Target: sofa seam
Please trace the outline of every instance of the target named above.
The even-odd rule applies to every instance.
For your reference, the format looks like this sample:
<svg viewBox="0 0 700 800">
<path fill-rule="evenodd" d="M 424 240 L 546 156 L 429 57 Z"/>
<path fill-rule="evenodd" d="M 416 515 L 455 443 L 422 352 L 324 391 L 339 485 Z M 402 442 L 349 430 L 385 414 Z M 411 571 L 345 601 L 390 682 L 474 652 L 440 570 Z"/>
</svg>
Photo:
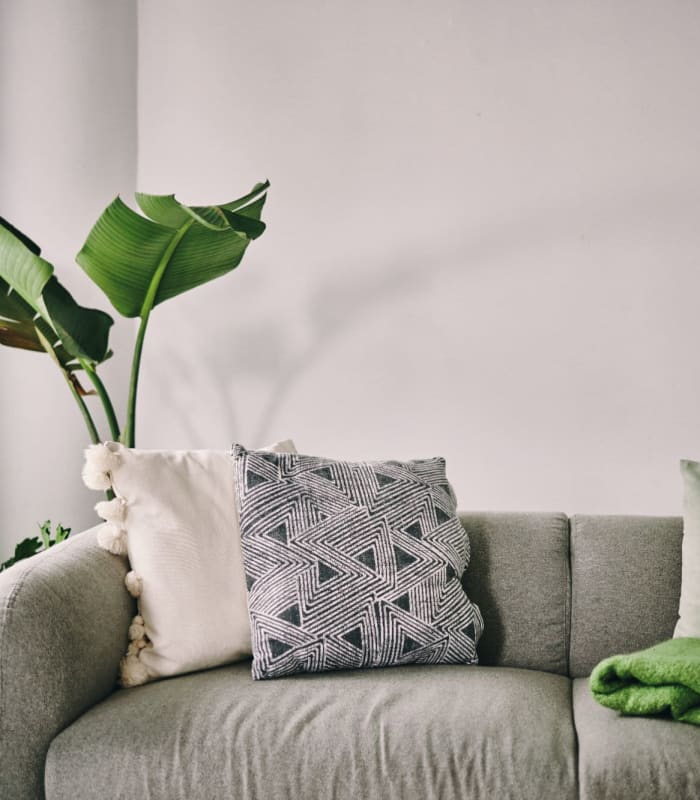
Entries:
<svg viewBox="0 0 700 800">
<path fill-rule="evenodd" d="M 565 657 L 566 667 L 566 674 L 571 677 L 570 661 L 571 639 L 571 631 L 572 597 L 573 587 L 572 583 L 571 542 L 571 525 L 572 521 L 570 517 L 566 515 L 567 534 L 566 541 L 567 545 L 566 570 L 566 593 L 564 614 L 565 616 L 564 623 L 566 647 Z"/>
<path fill-rule="evenodd" d="M 575 683 L 574 678 L 570 678 L 570 708 L 572 729 L 574 738 L 575 756 L 575 787 L 576 799 L 580 800 L 581 793 L 580 780 L 580 742 L 576 723 L 574 705 L 574 687 Z"/>
<path fill-rule="evenodd" d="M 566 533 L 565 542 L 566 546 L 565 573 L 565 593 L 562 625 L 564 645 L 563 651 L 563 657 L 564 675 L 569 677 L 569 665 L 568 661 L 569 639 L 569 630 L 568 626 L 569 610 L 569 595 L 570 591 L 569 580 L 569 518 L 567 514 L 563 512 L 557 512 L 552 515 L 553 532 L 558 533 L 566 526 Z"/>
<path fill-rule="evenodd" d="M 574 643 L 574 634 L 576 611 L 576 606 L 574 602 L 574 536 L 578 534 L 580 528 L 577 514 L 570 518 L 569 541 L 570 588 L 569 637 L 568 660 L 568 671 L 570 678 L 574 678 L 572 667 Z"/>
</svg>

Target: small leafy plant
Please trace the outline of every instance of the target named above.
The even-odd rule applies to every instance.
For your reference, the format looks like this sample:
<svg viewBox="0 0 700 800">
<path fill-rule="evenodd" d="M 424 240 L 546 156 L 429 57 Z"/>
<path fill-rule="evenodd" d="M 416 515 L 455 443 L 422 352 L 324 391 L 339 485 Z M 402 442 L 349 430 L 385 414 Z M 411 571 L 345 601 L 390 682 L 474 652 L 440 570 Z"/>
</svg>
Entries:
<svg viewBox="0 0 700 800">
<path fill-rule="evenodd" d="M 112 355 L 108 341 L 113 319 L 105 311 L 80 306 L 58 280 L 52 265 L 42 257 L 40 248 L 29 237 L 0 216 L 0 344 L 46 354 L 60 370 L 84 420 L 92 444 L 108 438 L 134 448 L 136 437 L 136 403 L 144 339 L 153 309 L 161 303 L 227 273 L 239 265 L 250 242 L 262 235 L 266 226 L 260 219 L 269 186 L 268 181 L 256 184 L 249 193 L 228 203 L 208 206 L 187 206 L 171 195 L 135 194 L 140 214 L 117 197 L 98 218 L 75 259 L 84 272 L 103 291 L 116 311 L 125 317 L 140 319 L 132 356 L 127 405 L 122 426 L 105 385 L 98 374 L 98 367 Z M 35 537 L 23 540 L 3 567 L 51 545 L 50 528 L 41 525 L 42 541 Z M 103 437 L 88 400 L 94 395 L 99 400 L 110 436 Z M 69 530 L 58 525 L 55 542 L 67 536 Z"/>
<path fill-rule="evenodd" d="M 38 524 L 40 532 L 40 538 L 35 536 L 30 538 L 26 538 L 17 544 L 13 556 L 4 562 L 0 563 L 0 573 L 17 562 L 34 555 L 41 551 L 46 550 L 68 538 L 72 528 L 64 528 L 60 522 L 55 526 L 55 533 L 52 538 L 51 521 L 47 520 L 42 524 Z"/>
</svg>

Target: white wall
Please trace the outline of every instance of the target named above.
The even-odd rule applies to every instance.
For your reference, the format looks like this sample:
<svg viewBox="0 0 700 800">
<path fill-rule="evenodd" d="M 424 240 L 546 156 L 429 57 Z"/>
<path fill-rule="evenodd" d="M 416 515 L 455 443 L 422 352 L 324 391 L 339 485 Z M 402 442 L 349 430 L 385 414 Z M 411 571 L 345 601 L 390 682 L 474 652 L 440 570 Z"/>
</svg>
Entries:
<svg viewBox="0 0 700 800">
<path fill-rule="evenodd" d="M 443 453 L 463 508 L 561 509 L 565 511 L 679 513 L 678 458 L 700 456 L 699 375 L 695 325 L 700 262 L 700 6 L 678 0 L 612 3 L 409 1 L 231 3 L 223 0 L 144 0 L 138 5 L 139 189 L 154 192 L 176 191 L 187 202 L 228 200 L 265 176 L 272 180 L 266 235 L 252 246 L 239 272 L 156 309 L 146 346 L 137 443 L 147 447 L 227 447 L 234 438 L 254 445 L 293 434 L 302 450 L 349 458 L 409 457 Z M 105 303 L 70 264 L 91 223 L 116 191 L 131 194 L 135 161 L 135 2 L 3 0 L 0 22 L 0 212 L 37 237 L 81 302 Z M 2 349 L 0 553 L 46 515 L 78 526 L 91 518 L 92 495 L 79 487 L 82 425 L 62 384 L 40 357 Z M 124 381 L 130 327 L 123 324 L 111 377 Z"/>
<path fill-rule="evenodd" d="M 263 177 L 270 177 L 269 230 L 251 249 L 239 272 L 157 310 L 149 337 L 139 439 L 144 446 L 227 446 L 233 438 L 256 444 L 292 434 L 302 450 L 349 458 L 406 457 L 443 453 L 462 507 L 678 514 L 680 507 L 679 457 L 700 455 L 696 307 L 700 281 L 700 7 L 686 2 L 535 3 L 413 2 L 194 3 L 151 0 L 140 5 L 139 187 L 152 192 L 176 191 L 188 202 L 223 201 Z"/>
<path fill-rule="evenodd" d="M 59 278 L 82 304 L 108 309 L 108 303 L 74 262 L 74 257 L 103 207 L 119 192 L 132 193 L 136 183 L 136 0 L 114 3 L 109 0 L 1 0 L 0 11 L 0 213 L 42 245 L 43 255 L 55 265 Z M 59 371 L 42 355 L 2 347 L 0 351 L 0 562 L 9 556 L 16 541 L 37 534 L 36 523 L 48 518 L 79 530 L 96 520 L 92 507 L 97 497 L 81 485 L 82 448 L 90 442 L 78 411 Z M 128 363 L 117 357 L 103 369 L 106 382 L 118 387 Z M 111 337 L 115 352 L 125 354 L 133 332 L 128 324 Z"/>
</svg>

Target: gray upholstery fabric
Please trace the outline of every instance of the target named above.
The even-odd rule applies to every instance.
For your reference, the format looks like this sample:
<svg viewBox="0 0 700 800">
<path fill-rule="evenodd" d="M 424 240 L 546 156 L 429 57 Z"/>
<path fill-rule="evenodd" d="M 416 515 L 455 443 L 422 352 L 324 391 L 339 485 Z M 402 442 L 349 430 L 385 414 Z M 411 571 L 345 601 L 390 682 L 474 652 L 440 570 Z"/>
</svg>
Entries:
<svg viewBox="0 0 700 800">
<path fill-rule="evenodd" d="M 572 519 L 571 544 L 572 592 L 570 674 L 575 677 L 587 676 L 596 664 L 604 658 L 618 653 L 637 651 L 672 637 L 678 614 L 681 574 L 682 519 L 673 517 L 593 516 L 577 516 Z"/>
<path fill-rule="evenodd" d="M 295 676 L 271 681 L 252 681 L 249 662 L 117 692 L 82 716 L 54 740 L 47 756 L 47 800 L 73 800 L 101 798 L 149 798 L 153 800 L 234 800 L 310 798 L 329 800 L 413 800 L 483 798 L 562 800 L 576 797 L 575 741 L 570 706 L 570 679 L 535 671 L 452 665 L 410 666 Z"/>
<path fill-rule="evenodd" d="M 481 664 L 540 669 L 560 674 L 568 674 L 569 605 L 570 589 L 569 564 L 569 532 L 568 519 L 564 514 L 546 513 L 461 513 L 460 517 L 468 533 L 471 545 L 471 561 L 463 580 L 468 596 L 481 609 L 485 627 L 477 651 Z"/>
<path fill-rule="evenodd" d="M 574 681 L 573 702 L 575 727 L 578 736 L 580 796 L 581 800 L 687 800 L 700 797 L 700 731 L 694 726 L 669 720 L 665 720 L 623 716 L 598 704 L 591 695 L 586 677 Z"/>
<path fill-rule="evenodd" d="M 110 692 L 114 686 L 120 657 L 123 653 L 133 602 L 124 588 L 125 561 L 101 550 L 96 544 L 94 530 L 76 536 L 33 558 L 19 563 L 0 575 L 0 798 L 15 800 L 43 798 L 43 780 L 46 751 L 55 734 Z"/>
</svg>

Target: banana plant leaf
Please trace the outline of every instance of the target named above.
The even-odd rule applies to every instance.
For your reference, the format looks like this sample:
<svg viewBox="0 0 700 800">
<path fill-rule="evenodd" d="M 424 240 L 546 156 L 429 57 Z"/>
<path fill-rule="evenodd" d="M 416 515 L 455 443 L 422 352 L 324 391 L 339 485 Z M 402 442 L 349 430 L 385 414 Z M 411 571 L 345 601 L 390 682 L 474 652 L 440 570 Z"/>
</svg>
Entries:
<svg viewBox="0 0 700 800">
<path fill-rule="evenodd" d="M 44 348 L 39 339 L 36 333 L 36 328 L 32 322 L 7 320 L 0 318 L 0 344 L 21 349 L 43 352 Z"/>
<path fill-rule="evenodd" d="M 0 343 L 6 346 L 39 352 L 46 352 L 46 344 L 50 347 L 57 358 L 60 365 L 70 370 L 78 368 L 78 363 L 74 361 L 74 357 L 58 342 L 55 331 L 24 301 L 0 279 Z M 40 329 L 43 334 L 43 342 L 38 333 Z"/>
<path fill-rule="evenodd" d="M 95 363 L 102 363 L 112 355 L 108 347 L 109 332 L 114 320 L 105 312 L 80 306 L 53 275 L 44 288 L 43 299 L 50 318 L 64 348 L 75 357 L 83 357 Z"/>
<path fill-rule="evenodd" d="M 85 308 L 77 304 L 70 294 L 53 275 L 53 266 L 41 257 L 39 246 L 0 216 L 0 344 L 36 351 L 44 350 L 47 341 L 61 365 L 72 369 L 76 368 L 78 358 L 99 364 L 111 355 L 108 346 L 109 329 L 114 322 L 110 316 L 99 310 Z"/>
<path fill-rule="evenodd" d="M 41 250 L 39 246 L 25 234 L 21 231 L 13 226 L 8 220 L 0 216 L 0 226 L 3 227 L 11 233 L 17 238 L 33 253 L 38 256 L 41 254 Z"/>
<path fill-rule="evenodd" d="M 174 195 L 137 194 L 136 199 L 142 215 L 131 209 L 118 196 L 105 210 L 89 234 L 76 259 L 86 273 L 105 293 L 117 311 L 127 317 L 147 316 L 155 305 L 232 271 L 240 262 L 250 241 L 264 233 L 265 225 L 260 219 L 269 183 L 265 182 L 256 185 L 251 192 L 237 200 L 218 206 L 187 206 L 179 202 Z"/>
<path fill-rule="evenodd" d="M 0 228 L 0 278 L 4 283 L 6 287 L 14 292 L 38 314 L 41 303 L 41 294 L 46 283 L 53 273 L 53 266 L 30 249 L 3 224 Z"/>
</svg>

